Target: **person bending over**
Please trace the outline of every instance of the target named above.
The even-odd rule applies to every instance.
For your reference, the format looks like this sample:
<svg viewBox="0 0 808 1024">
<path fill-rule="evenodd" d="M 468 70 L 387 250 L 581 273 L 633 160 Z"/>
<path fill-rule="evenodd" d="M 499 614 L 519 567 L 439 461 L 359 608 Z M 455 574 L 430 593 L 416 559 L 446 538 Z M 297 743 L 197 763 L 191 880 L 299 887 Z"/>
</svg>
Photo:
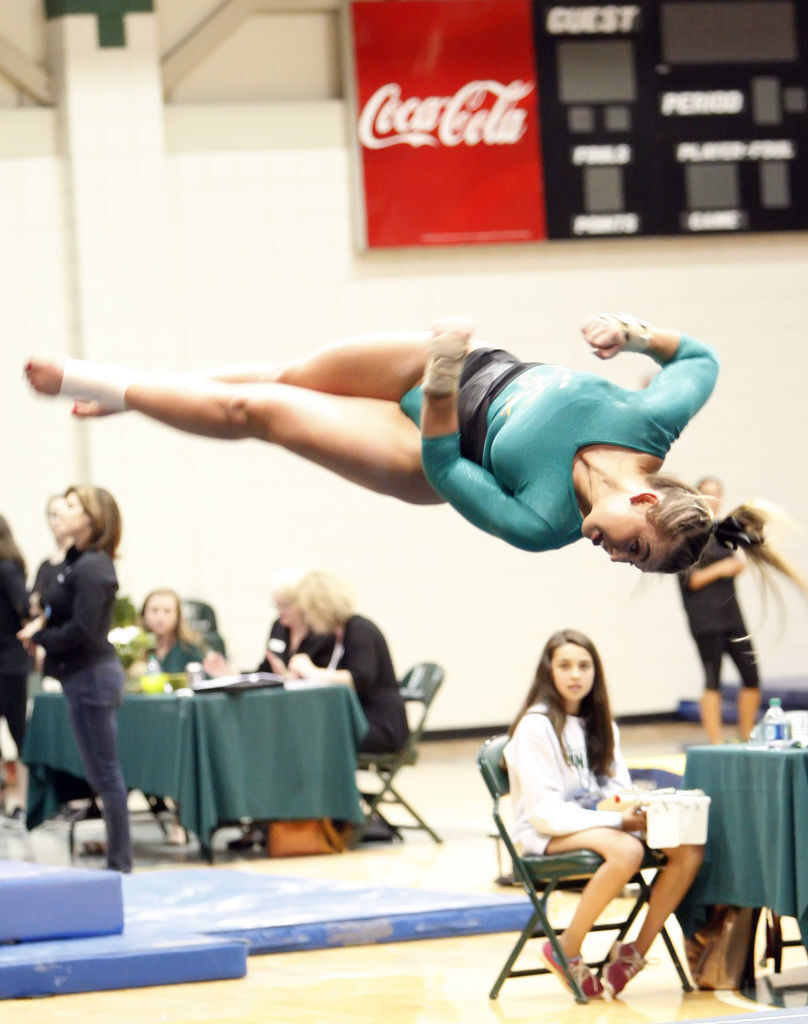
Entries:
<svg viewBox="0 0 808 1024">
<path fill-rule="evenodd" d="M 604 861 L 585 886 L 571 921 L 558 941 L 586 997 L 616 994 L 646 965 L 645 953 L 689 888 L 703 860 L 704 846 L 684 845 L 665 850 L 667 863 L 653 886 L 645 918 L 636 937 L 630 942 L 615 943 L 600 977 L 592 973 L 581 957 L 581 944 L 602 912 L 637 872 L 644 858 L 645 815 L 636 805 L 625 811 L 599 810 L 596 805 L 632 785 L 620 750 L 619 731 L 611 716 L 605 676 L 598 651 L 587 635 L 567 628 L 552 635 L 543 650 L 532 686 L 510 731 L 512 737 L 503 751 L 511 786 L 514 819 L 511 834 L 522 853 L 540 855 L 593 849 Z M 541 955 L 546 966 L 566 985 L 563 969 L 549 941 L 542 944 Z"/>
</svg>

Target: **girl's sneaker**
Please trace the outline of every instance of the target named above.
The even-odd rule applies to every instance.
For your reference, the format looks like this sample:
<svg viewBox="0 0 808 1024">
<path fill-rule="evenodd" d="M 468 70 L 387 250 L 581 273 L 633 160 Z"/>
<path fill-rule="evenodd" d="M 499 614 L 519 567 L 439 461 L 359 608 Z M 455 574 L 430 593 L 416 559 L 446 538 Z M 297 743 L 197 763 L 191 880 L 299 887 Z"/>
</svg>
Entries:
<svg viewBox="0 0 808 1024">
<path fill-rule="evenodd" d="M 603 982 L 610 992 L 615 995 L 621 992 L 628 982 L 646 966 L 647 962 L 631 943 L 615 943 L 611 951 L 609 961 L 603 971 Z"/>
<path fill-rule="evenodd" d="M 600 980 L 582 960 L 581 956 L 568 958 L 569 972 L 578 983 L 587 998 L 596 998 L 604 995 L 604 987 Z M 568 991 L 572 991 L 561 962 L 557 957 L 549 940 L 542 944 L 539 956 L 550 972 L 556 975 Z"/>
</svg>

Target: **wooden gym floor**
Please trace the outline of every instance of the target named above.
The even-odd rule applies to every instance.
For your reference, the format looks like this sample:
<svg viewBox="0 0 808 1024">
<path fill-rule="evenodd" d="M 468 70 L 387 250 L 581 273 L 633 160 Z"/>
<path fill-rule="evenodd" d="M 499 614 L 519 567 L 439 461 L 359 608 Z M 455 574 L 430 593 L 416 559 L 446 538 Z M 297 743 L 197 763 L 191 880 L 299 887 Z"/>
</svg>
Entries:
<svg viewBox="0 0 808 1024">
<path fill-rule="evenodd" d="M 263 1024 L 277 1021 L 298 1024 L 617 1024 L 661 1024 L 767 1010 L 769 1006 L 734 993 L 684 992 L 660 942 L 650 951 L 654 961 L 629 986 L 619 1000 L 578 1006 L 552 976 L 508 980 L 496 1002 L 488 999 L 490 988 L 516 937 L 512 933 L 250 957 L 245 979 L 0 1002 L 0 1023 L 5 1024 Z M 216 864 L 244 870 L 449 891 L 496 893 L 497 857 L 491 833 L 490 803 L 474 763 L 479 740 L 425 743 L 419 765 L 400 776 L 403 791 L 447 841 L 437 846 L 423 834 L 411 834 L 403 844 L 371 844 L 347 855 L 272 861 L 255 855 L 222 855 Z M 620 731 L 629 764 L 683 770 L 682 745 L 702 741 L 698 727 L 681 722 L 656 726 L 626 726 Z M 0 858 L 67 863 L 64 832 L 45 827 L 28 836 L 17 824 L 0 827 Z M 162 855 L 139 860 L 135 870 L 201 865 L 190 852 L 163 846 Z M 786 949 L 783 969 L 805 967 L 805 952 L 800 949 Z M 562 913 L 573 906 L 571 893 L 556 894 L 556 910 Z M 522 955 L 527 962 L 536 958 L 529 943 Z M 681 933 L 672 921 L 672 933 L 678 943 Z M 89 821 L 82 835 L 95 837 Z"/>
</svg>

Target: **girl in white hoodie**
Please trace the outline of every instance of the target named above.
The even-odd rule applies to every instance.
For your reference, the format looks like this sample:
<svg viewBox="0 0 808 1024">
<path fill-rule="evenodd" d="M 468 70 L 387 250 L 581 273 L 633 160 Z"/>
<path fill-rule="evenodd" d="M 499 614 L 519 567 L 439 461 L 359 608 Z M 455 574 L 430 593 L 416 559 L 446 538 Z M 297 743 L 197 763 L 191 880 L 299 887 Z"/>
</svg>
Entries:
<svg viewBox="0 0 808 1024">
<path fill-rule="evenodd" d="M 553 634 L 544 648 L 533 683 L 511 730 L 511 740 L 503 752 L 509 774 L 514 810 L 513 838 L 524 853 L 543 855 L 591 848 L 604 860 L 585 886 L 573 918 L 559 941 L 573 972 L 588 997 L 618 993 L 645 964 L 645 953 L 692 883 L 703 858 L 704 846 L 683 845 L 666 850 L 667 864 L 654 884 L 646 916 L 635 940 L 616 944 L 600 978 L 594 975 L 580 957 L 581 944 L 603 910 L 636 873 L 646 852 L 640 835 L 645 832 L 645 812 L 634 803 L 621 810 L 599 810 L 598 804 L 632 785 L 619 748 L 619 731 L 611 716 L 605 678 L 599 654 L 589 637 L 569 628 Z M 543 944 L 541 955 L 547 967 L 567 985 L 563 969 L 549 941 Z"/>
</svg>

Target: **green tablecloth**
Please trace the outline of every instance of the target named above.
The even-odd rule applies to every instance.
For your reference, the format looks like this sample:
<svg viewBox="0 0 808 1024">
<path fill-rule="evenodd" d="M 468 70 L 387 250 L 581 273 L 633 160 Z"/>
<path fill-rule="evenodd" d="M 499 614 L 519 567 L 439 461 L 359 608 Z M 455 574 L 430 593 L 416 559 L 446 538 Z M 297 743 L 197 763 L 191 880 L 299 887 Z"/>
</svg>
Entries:
<svg viewBox="0 0 808 1024">
<path fill-rule="evenodd" d="M 792 749 L 772 750 L 736 745 L 691 748 L 688 752 L 682 788 L 702 788 L 711 798 L 705 863 L 676 914 L 687 937 L 706 919 L 707 907 L 715 904 L 766 907 L 781 915 L 797 918 L 803 942 L 808 947 L 808 750 Z"/>
<path fill-rule="evenodd" d="M 340 685 L 289 690 L 273 689 L 208 694 L 186 697 L 170 695 L 128 695 L 118 712 L 120 757 L 128 788 L 172 798 L 179 806 L 180 823 L 198 836 L 204 853 L 210 855 L 212 833 L 219 824 L 245 818 L 268 820 L 326 817 L 361 822 L 362 814 L 355 779 L 356 751 L 368 725 L 354 692 Z M 65 800 L 87 794 L 84 772 L 61 693 L 36 695 L 22 756 L 30 771 L 26 827 L 32 829 L 54 814 Z"/>
</svg>

